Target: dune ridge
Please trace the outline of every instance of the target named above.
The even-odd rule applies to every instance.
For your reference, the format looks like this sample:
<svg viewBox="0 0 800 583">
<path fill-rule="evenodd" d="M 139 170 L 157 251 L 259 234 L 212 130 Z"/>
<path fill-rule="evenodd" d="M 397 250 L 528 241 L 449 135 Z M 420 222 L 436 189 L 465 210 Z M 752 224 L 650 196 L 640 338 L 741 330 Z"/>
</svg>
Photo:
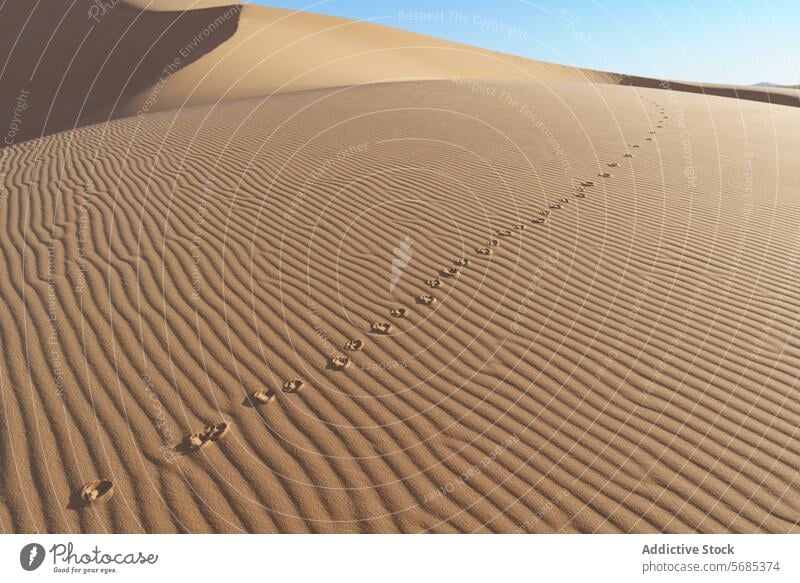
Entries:
<svg viewBox="0 0 800 583">
<path fill-rule="evenodd" d="M 0 7 L 0 54 L 4 55 L 0 75 L 0 127 L 16 127 L 14 135 L 4 141 L 3 146 L 126 115 L 129 99 L 143 91 L 153 91 L 178 70 L 192 64 L 230 38 L 236 30 L 240 7 L 236 5 L 224 7 L 172 12 L 144 11 L 120 1 L 101 11 L 93 0 L 53 0 L 47 3 L 22 0 L 8 0 Z M 15 120 L 13 108 L 21 95 L 25 97 L 25 112 Z"/>
<path fill-rule="evenodd" d="M 458 78 L 496 82 L 525 81 L 546 84 L 564 81 L 656 87 L 797 106 L 799 96 L 795 89 L 724 86 L 659 80 L 543 62 L 464 45 L 385 26 L 323 15 L 209 0 L 132 1 L 54 0 L 47 3 L 27 0 L 6 0 L 0 7 L 0 51 L 6 56 L 0 71 L 0 127 L 13 127 L 0 147 L 93 123 L 165 110 L 318 88 L 414 80 L 437 80 Z M 14 109 L 22 99 L 24 116 Z"/>
</svg>

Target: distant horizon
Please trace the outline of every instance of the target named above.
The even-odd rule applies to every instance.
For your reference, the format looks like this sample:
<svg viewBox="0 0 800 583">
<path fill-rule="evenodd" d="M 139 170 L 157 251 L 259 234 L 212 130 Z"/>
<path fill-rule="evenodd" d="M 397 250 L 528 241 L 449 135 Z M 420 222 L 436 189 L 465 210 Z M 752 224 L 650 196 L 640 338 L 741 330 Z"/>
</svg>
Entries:
<svg viewBox="0 0 800 583">
<path fill-rule="evenodd" d="M 295 0 L 252 0 L 251 4 L 325 14 L 375 23 L 522 57 L 570 66 L 663 79 L 724 84 L 792 86 L 800 84 L 800 66 L 793 55 L 800 54 L 800 41 L 794 31 L 800 27 L 800 10 L 797 3 L 788 1 L 699 5 L 681 1 L 659 4 L 618 0 L 603 2 L 510 0 L 504 3 L 445 0 L 435 2 L 390 0 L 368 5 L 352 0 L 322 0 L 318 2 Z"/>
</svg>

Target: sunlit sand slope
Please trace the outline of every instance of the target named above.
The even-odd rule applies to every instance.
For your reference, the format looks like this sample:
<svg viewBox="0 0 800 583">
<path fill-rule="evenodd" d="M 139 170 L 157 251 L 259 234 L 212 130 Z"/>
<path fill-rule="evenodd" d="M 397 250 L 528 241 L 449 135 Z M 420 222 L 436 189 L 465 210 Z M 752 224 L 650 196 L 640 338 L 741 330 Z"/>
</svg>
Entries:
<svg viewBox="0 0 800 583">
<path fill-rule="evenodd" d="M 800 296 L 796 288 L 800 177 L 797 109 L 686 93 L 569 82 L 465 85 L 449 82 L 411 82 L 302 92 L 120 119 L 4 149 L 0 246 L 6 277 L 0 280 L 2 353 L 0 364 L 0 528 L 7 532 L 481 532 L 797 532 L 800 399 L 795 383 L 800 354 L 795 332 Z M 100 477 L 114 481 L 115 494 L 106 504 L 75 504 L 80 486 Z M 217 421 L 229 423 L 227 435 L 193 452 L 182 440 Z M 265 404 L 249 396 L 258 390 L 276 398 Z M 371 330 L 381 322 L 392 325 L 384 335 Z M 350 340 L 362 340 L 361 350 L 345 349 Z"/>
<path fill-rule="evenodd" d="M 568 81 L 661 87 L 662 81 L 547 63 L 473 47 L 368 22 L 248 5 L 225 4 L 215 0 L 138 0 L 134 2 L 97 2 L 93 0 L 6 0 L 0 4 L 0 126 L 4 131 L 0 147 L 98 122 L 200 104 L 209 104 L 307 89 L 398 81 L 461 78 L 535 82 L 548 85 L 552 82 Z M 798 106 L 797 89 L 707 86 L 674 82 L 672 89 L 726 95 Z"/>
</svg>

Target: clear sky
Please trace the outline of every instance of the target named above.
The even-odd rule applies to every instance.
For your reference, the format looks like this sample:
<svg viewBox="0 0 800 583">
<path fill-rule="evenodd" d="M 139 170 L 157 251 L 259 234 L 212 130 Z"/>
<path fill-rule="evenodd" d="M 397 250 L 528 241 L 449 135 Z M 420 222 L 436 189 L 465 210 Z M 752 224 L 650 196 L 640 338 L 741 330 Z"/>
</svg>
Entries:
<svg viewBox="0 0 800 583">
<path fill-rule="evenodd" d="M 375 22 L 481 47 L 557 63 L 667 79 L 746 84 L 764 81 L 781 84 L 800 84 L 800 0 L 662 0 L 658 1 L 610 0 L 599 1 L 503 0 L 486 1 L 466 0 L 324 0 L 319 2 L 291 0 L 250 0 L 255 4 L 310 11 Z"/>
</svg>

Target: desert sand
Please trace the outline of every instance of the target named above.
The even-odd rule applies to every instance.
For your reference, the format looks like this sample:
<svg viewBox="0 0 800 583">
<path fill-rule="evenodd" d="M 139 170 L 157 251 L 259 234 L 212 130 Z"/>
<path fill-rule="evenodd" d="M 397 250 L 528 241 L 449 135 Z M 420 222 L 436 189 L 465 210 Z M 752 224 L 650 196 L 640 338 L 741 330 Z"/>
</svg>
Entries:
<svg viewBox="0 0 800 583">
<path fill-rule="evenodd" d="M 0 281 L 0 413 L 0 529 L 4 532 L 797 532 L 800 528 L 800 418 L 798 318 L 800 123 L 796 89 L 710 86 L 645 79 L 542 63 L 345 19 L 253 7 L 170 1 L 153 12 L 146 1 L 117 4 L 96 19 L 86 19 L 92 2 L 52 2 L 46 10 L 17 0 L 0 4 L 4 147 L 0 151 L 0 250 L 6 275 Z"/>
</svg>

